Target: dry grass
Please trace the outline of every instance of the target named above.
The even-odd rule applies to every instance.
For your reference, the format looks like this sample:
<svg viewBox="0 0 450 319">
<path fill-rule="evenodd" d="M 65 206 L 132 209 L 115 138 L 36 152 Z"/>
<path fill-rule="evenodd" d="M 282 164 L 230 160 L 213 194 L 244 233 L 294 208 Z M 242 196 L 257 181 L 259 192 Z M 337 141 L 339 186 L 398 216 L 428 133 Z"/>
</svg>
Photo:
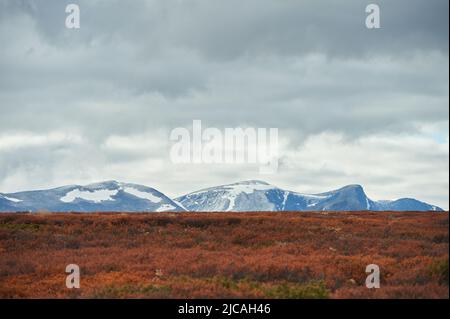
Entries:
<svg viewBox="0 0 450 319">
<path fill-rule="evenodd" d="M 449 213 L 378 213 L 359 212 L 355 213 L 266 213 L 100 214 L 0 214 L 0 298 L 280 298 L 448 298 Z M 65 287 L 65 266 L 74 263 L 81 267 L 81 289 L 70 290 Z M 365 289 L 365 266 L 374 263 L 381 267 L 381 289 Z"/>
</svg>

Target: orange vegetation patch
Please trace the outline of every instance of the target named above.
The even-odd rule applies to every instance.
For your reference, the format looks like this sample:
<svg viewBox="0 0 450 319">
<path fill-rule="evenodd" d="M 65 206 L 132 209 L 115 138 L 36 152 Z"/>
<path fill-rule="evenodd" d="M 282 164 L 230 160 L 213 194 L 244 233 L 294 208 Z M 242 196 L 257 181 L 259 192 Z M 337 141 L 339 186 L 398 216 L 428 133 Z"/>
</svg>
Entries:
<svg viewBox="0 0 450 319">
<path fill-rule="evenodd" d="M 167 213 L 129 214 L 0 214 L 0 298 L 284 298 L 448 298 L 449 213 L 340 212 L 328 213 L 191 213 L 171 214 Z M 65 269 L 68 264 L 78 264 L 81 270 L 81 289 L 67 289 L 65 285 L 66 276 Z M 370 264 L 377 264 L 381 271 L 381 289 L 367 289 L 365 267 Z"/>
</svg>

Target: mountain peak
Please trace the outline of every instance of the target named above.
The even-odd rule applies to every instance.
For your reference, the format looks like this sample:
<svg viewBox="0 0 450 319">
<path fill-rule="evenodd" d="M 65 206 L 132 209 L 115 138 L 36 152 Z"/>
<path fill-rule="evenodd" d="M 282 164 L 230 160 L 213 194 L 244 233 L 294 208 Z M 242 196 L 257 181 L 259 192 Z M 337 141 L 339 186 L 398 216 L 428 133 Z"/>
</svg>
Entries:
<svg viewBox="0 0 450 319">
<path fill-rule="evenodd" d="M 322 193 L 316 195 L 333 195 L 346 193 L 350 193 L 359 194 L 365 196 L 366 196 L 365 192 L 362 186 L 358 184 L 350 184 L 334 190 L 323 193 Z"/>
<path fill-rule="evenodd" d="M 241 181 L 230 185 L 266 185 L 266 186 L 270 185 L 270 184 L 264 181 L 258 180 L 249 180 L 245 181 Z"/>
<path fill-rule="evenodd" d="M 90 186 L 107 185 L 118 185 L 122 184 L 115 180 L 109 180 L 105 181 L 89 184 L 85 186 Z"/>
<path fill-rule="evenodd" d="M 356 184 L 351 184 L 346 186 L 345 186 L 341 189 L 344 190 L 349 191 L 364 195 L 365 196 L 367 196 L 364 189 L 362 185 Z"/>
<path fill-rule="evenodd" d="M 347 189 L 362 190 L 363 190 L 363 187 L 359 184 L 350 184 L 348 185 L 347 185 L 341 188 L 341 190 Z"/>
</svg>

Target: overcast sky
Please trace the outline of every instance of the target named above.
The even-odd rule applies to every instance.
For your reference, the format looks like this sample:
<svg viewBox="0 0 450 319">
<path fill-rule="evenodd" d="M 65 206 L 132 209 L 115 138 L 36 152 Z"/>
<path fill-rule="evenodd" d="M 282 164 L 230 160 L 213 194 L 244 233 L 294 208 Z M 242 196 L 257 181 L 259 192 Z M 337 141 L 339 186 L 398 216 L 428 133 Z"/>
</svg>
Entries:
<svg viewBox="0 0 450 319">
<path fill-rule="evenodd" d="M 371 199 L 415 198 L 449 209 L 449 97 L 448 0 L 345 1 L 289 0 L 146 0 L 124 1 L 104 0 L 52 1 L 0 0 L 0 193 L 114 179 L 153 186 L 169 196 L 177 196 L 200 188 L 250 179 L 260 179 L 283 188 L 303 192 L 322 192 L 349 184 L 362 184 Z M 169 132 L 176 127 L 190 127 L 196 118 L 209 127 L 277 127 L 280 139 L 280 166 L 277 174 L 260 175 L 257 165 L 172 164 L 169 159 Z M 65 29 L 65 5 L 78 3 L 81 10 L 81 29 Z M 381 7 L 381 29 L 367 29 L 365 7 L 373 1 Z"/>
</svg>

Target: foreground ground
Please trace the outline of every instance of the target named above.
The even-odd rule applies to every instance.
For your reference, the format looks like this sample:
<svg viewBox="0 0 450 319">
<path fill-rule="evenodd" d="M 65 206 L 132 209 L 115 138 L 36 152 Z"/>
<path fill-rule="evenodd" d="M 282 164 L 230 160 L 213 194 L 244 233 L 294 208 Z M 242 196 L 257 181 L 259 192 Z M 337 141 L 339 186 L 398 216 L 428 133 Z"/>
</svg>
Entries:
<svg viewBox="0 0 450 319">
<path fill-rule="evenodd" d="M 258 298 L 448 298 L 449 213 L 360 213 L 291 213 L 123 214 L 0 214 L 0 298 L 227 298 L 231 297 Z M 69 264 L 77 264 L 81 269 L 81 289 L 67 289 L 65 267 Z M 367 289 L 365 267 L 370 264 L 377 264 L 381 271 L 381 289 Z"/>
</svg>

